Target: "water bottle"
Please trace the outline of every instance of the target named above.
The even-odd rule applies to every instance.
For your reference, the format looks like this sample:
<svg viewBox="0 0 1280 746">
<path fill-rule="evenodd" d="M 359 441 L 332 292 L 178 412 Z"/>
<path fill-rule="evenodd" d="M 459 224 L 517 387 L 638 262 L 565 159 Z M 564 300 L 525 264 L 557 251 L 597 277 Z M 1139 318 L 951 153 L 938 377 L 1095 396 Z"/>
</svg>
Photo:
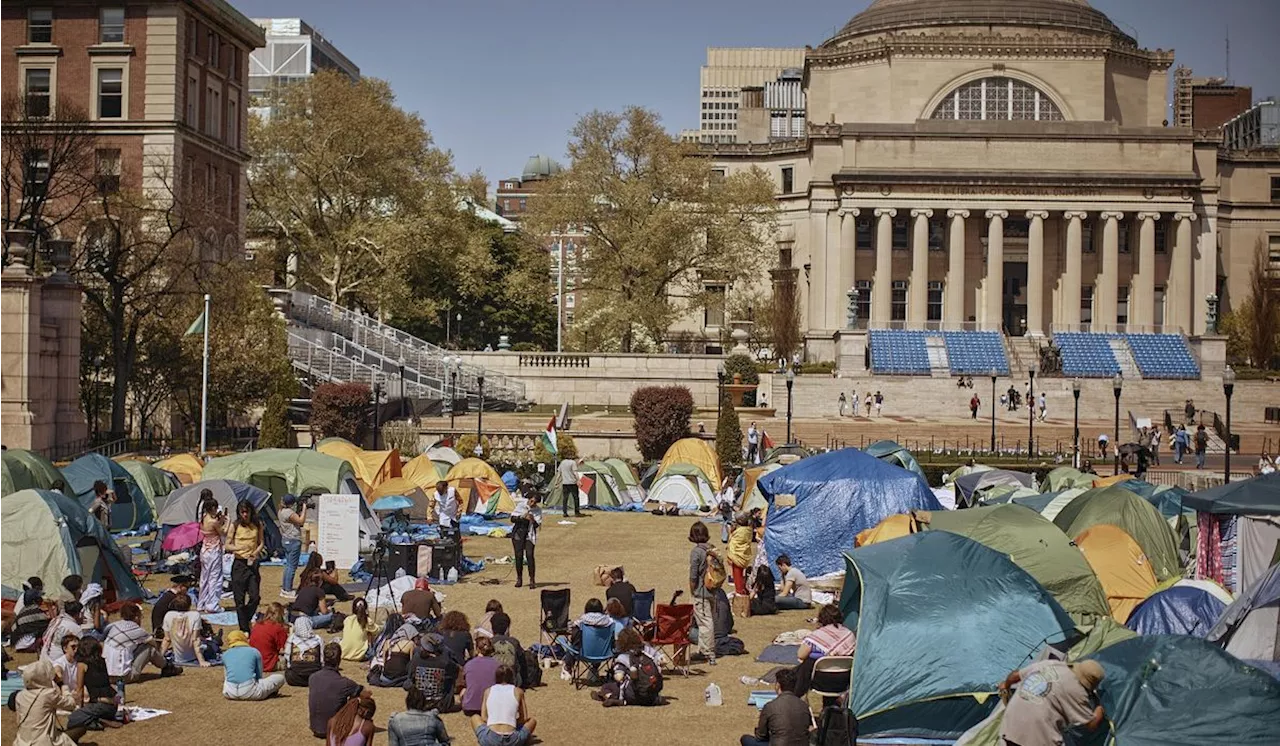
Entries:
<svg viewBox="0 0 1280 746">
<path fill-rule="evenodd" d="M 447 577 L 447 582 L 451 584 L 457 583 L 459 578 L 458 571 L 456 567 L 450 567 Z"/>
<path fill-rule="evenodd" d="M 719 686 L 713 682 L 706 687 L 704 694 L 704 699 L 706 706 L 721 706 L 723 703 L 722 696 L 722 692 Z"/>
</svg>

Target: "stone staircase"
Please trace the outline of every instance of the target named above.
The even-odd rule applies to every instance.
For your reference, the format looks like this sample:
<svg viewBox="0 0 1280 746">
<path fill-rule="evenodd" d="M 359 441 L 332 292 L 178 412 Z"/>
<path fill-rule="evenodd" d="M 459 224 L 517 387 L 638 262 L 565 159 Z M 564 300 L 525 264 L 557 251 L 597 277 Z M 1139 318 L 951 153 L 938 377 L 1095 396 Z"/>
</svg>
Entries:
<svg viewBox="0 0 1280 746">
<path fill-rule="evenodd" d="M 1024 336 L 1016 337 L 1005 336 L 1006 352 L 1009 362 L 1010 372 L 1013 377 L 1020 379 L 1026 379 L 1030 364 L 1034 362 L 1038 364 L 1039 360 L 1038 347 L 1045 342 L 1044 338 L 1033 338 Z"/>
<path fill-rule="evenodd" d="M 951 376 L 949 359 L 944 338 L 937 336 L 927 336 L 925 340 L 931 374 L 932 378 L 947 378 Z"/>
<path fill-rule="evenodd" d="M 1121 373 L 1126 380 L 1141 380 L 1141 374 L 1135 361 L 1131 350 L 1127 342 L 1121 338 L 1112 338 L 1108 342 Z"/>
</svg>

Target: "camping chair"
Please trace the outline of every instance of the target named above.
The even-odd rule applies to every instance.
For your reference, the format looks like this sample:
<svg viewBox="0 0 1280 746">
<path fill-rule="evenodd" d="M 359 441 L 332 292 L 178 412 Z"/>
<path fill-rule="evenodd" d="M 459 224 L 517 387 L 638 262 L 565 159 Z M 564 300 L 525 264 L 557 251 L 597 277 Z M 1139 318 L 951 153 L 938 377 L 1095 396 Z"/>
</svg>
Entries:
<svg viewBox="0 0 1280 746">
<path fill-rule="evenodd" d="M 642 637 L 647 638 L 651 636 L 654 625 L 653 609 L 656 592 L 655 588 L 647 591 L 637 591 L 633 593 L 633 604 L 632 619 L 640 632 Z"/>
<path fill-rule="evenodd" d="M 569 612 L 571 596 L 571 588 L 562 589 L 543 589 L 540 593 L 540 623 L 539 640 L 540 646 L 545 645 L 549 650 L 558 636 L 569 637 Z"/>
<path fill-rule="evenodd" d="M 580 649 L 574 648 L 566 636 L 563 640 L 570 662 L 569 669 L 575 689 L 580 689 L 585 685 L 597 685 L 591 678 L 598 679 L 601 665 L 611 662 L 615 656 L 614 647 L 614 630 L 612 625 L 600 627 L 584 625 L 580 625 L 581 639 Z"/>
<path fill-rule="evenodd" d="M 688 665 L 688 651 L 692 642 L 688 636 L 694 621 L 694 606 L 690 604 L 671 604 L 667 605 L 657 605 L 656 610 L 656 624 L 650 644 L 659 649 L 669 645 L 673 648 L 670 660 L 673 667 L 687 677 L 689 672 Z"/>
<path fill-rule="evenodd" d="M 826 698 L 836 698 L 849 692 L 853 665 L 853 656 L 824 656 L 816 661 L 813 668 L 810 691 Z"/>
</svg>

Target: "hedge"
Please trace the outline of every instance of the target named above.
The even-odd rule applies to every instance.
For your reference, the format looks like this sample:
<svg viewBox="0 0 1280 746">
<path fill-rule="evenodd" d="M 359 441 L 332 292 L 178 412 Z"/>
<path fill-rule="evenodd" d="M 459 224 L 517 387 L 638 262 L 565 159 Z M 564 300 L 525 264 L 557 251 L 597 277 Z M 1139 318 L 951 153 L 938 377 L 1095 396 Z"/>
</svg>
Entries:
<svg viewBox="0 0 1280 746">
<path fill-rule="evenodd" d="M 689 427 L 694 408 L 693 398 L 689 388 L 682 386 L 653 386 L 636 389 L 630 400 L 630 409 L 634 419 L 633 423 L 639 450 L 646 461 L 660 460 L 672 444 L 689 435 Z"/>
</svg>

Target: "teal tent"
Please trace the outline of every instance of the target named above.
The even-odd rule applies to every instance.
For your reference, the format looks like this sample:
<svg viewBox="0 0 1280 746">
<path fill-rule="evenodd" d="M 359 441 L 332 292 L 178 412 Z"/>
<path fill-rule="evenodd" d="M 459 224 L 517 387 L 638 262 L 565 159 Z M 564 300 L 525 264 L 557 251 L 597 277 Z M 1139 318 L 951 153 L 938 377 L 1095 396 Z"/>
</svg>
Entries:
<svg viewBox="0 0 1280 746">
<path fill-rule="evenodd" d="M 3 490 L 4 495 L 25 489 L 37 489 L 48 490 L 57 488 L 65 479 L 54 465 L 40 454 L 24 449 L 11 448 L 2 451 Z"/>
<path fill-rule="evenodd" d="M 111 508 L 109 530 L 114 531 L 126 531 L 145 526 L 155 520 L 151 504 L 133 476 L 120 464 L 100 454 L 92 453 L 80 457 L 62 469 L 67 485 L 67 491 L 76 497 L 85 508 L 90 507 L 95 497 L 93 486 L 96 481 L 102 481 L 114 492 L 116 501 Z"/>
<path fill-rule="evenodd" d="M 1031 663 L 1044 645 L 1072 642 L 1077 634 L 1066 612 L 1041 585 L 1002 554 L 965 537 L 945 531 L 926 531 L 856 549 L 845 555 L 847 569 L 840 607 L 847 626 L 858 634 L 849 707 L 859 719 L 861 735 L 953 739 L 986 716 L 995 705 L 997 685 L 1013 670 Z"/>
<path fill-rule="evenodd" d="M 904 447 L 891 440 L 881 440 L 867 446 L 864 450 L 867 454 L 915 473 L 927 480 L 927 476 L 911 452 Z"/>
<path fill-rule="evenodd" d="M 1228 746 L 1273 745 L 1280 741 L 1280 682 L 1258 669 L 1243 663 L 1206 640 L 1181 635 L 1152 635 L 1117 642 L 1090 657 L 1102 664 L 1106 674 L 1098 689 L 1099 698 L 1110 721 L 1116 744 L 1124 746 L 1165 746 L 1169 744 L 1196 744 L 1200 746 Z"/>
<path fill-rule="evenodd" d="M 1201 512 L 1219 514 L 1280 516 L 1280 471 L 1245 480 L 1230 482 L 1211 489 L 1191 494 L 1183 498 L 1182 504 L 1185 508 Z"/>
</svg>

